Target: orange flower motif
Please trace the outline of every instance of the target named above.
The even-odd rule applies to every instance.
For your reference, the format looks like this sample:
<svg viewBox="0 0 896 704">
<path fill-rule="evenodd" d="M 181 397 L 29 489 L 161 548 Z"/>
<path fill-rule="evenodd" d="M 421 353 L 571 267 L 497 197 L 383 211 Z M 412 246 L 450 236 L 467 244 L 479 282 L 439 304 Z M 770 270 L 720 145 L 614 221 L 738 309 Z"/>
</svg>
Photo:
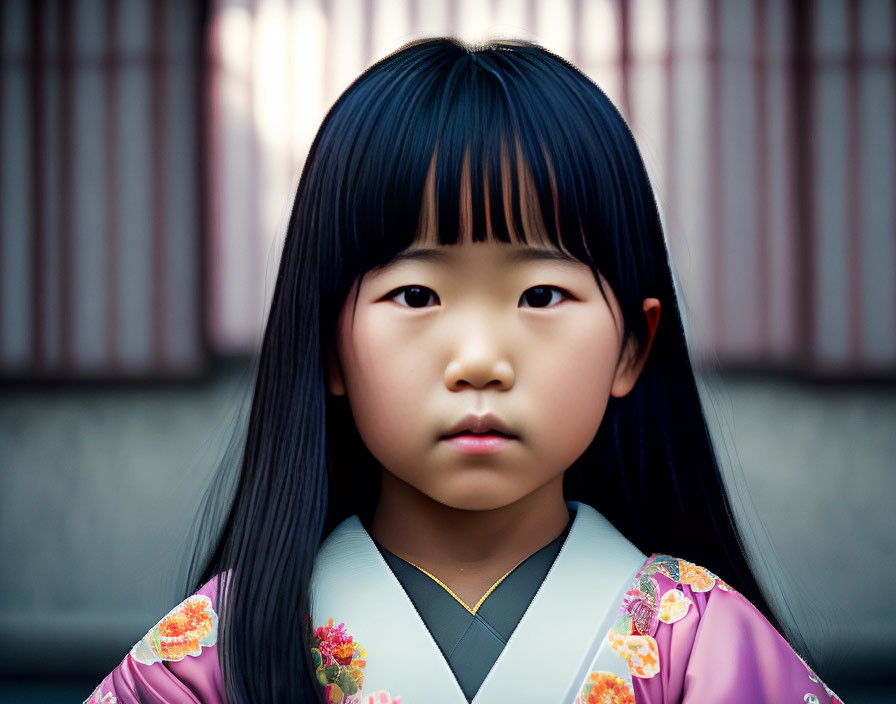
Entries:
<svg viewBox="0 0 896 704">
<path fill-rule="evenodd" d="M 630 673 L 635 677 L 644 678 L 651 678 L 660 672 L 658 645 L 653 637 L 646 635 L 635 635 L 623 636 L 611 629 L 608 636 L 612 649 L 625 659 L 628 664 Z"/>
<path fill-rule="evenodd" d="M 670 624 L 674 623 L 683 618 L 687 614 L 689 609 L 692 604 L 691 600 L 686 597 L 676 588 L 666 592 L 662 598 L 659 605 L 658 618 L 665 623 Z"/>
<path fill-rule="evenodd" d="M 636 704 L 633 692 L 628 683 L 621 677 L 609 672 L 592 672 L 589 676 L 576 699 L 575 704 Z"/>
<path fill-rule="evenodd" d="M 679 563 L 680 575 L 678 581 L 683 584 L 691 585 L 692 590 L 696 592 L 708 592 L 716 583 L 716 578 L 707 570 L 695 564 L 679 559 Z"/>
<path fill-rule="evenodd" d="M 146 665 L 162 661 L 179 661 L 188 655 L 199 656 L 203 647 L 215 645 L 217 637 L 218 619 L 209 597 L 197 594 L 189 597 L 167 614 L 131 650 L 130 655 L 136 661 Z"/>
<path fill-rule="evenodd" d="M 354 651 L 354 644 L 350 642 L 348 643 L 343 643 L 336 645 L 333 649 L 333 656 L 336 661 L 337 662 L 342 665 L 348 665 L 351 663 Z"/>
</svg>

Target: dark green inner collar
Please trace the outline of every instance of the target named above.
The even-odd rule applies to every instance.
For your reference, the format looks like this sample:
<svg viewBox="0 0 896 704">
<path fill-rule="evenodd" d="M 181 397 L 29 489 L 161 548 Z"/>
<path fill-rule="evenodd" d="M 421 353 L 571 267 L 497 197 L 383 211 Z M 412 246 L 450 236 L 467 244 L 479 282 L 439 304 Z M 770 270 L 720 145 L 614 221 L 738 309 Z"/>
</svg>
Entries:
<svg viewBox="0 0 896 704">
<path fill-rule="evenodd" d="M 405 590 L 446 660 L 468 701 L 472 700 L 500 654 L 544 580 L 563 544 L 572 524 L 572 517 L 561 535 L 523 561 L 497 585 L 473 614 L 441 585 L 417 567 L 390 552 L 374 540 L 385 560 Z"/>
</svg>

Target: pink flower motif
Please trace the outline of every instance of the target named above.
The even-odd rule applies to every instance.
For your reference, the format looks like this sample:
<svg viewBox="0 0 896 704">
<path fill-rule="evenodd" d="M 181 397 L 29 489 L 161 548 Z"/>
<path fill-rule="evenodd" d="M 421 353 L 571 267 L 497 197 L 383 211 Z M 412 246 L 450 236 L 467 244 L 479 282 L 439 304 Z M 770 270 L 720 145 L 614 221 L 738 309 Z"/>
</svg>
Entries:
<svg viewBox="0 0 896 704">
<path fill-rule="evenodd" d="M 368 693 L 359 692 L 356 694 L 345 698 L 343 704 L 401 704 L 401 696 L 397 696 L 393 697 L 388 691 L 382 690 L 379 690 Z"/>
<path fill-rule="evenodd" d="M 326 625 L 312 629 L 310 637 L 311 653 L 318 681 L 322 687 L 323 701 L 329 704 L 401 704 L 401 697 L 391 695 L 388 691 L 380 690 L 364 692 L 364 671 L 367 654 L 365 649 L 346 632 L 345 623 L 334 624 L 334 618 L 329 618 Z"/>
<path fill-rule="evenodd" d="M 630 615 L 632 619 L 632 624 L 637 634 L 645 635 L 650 634 L 656 622 L 657 612 L 653 598 L 649 595 L 637 589 L 630 589 L 626 593 L 623 603 L 622 610 Z"/>
<path fill-rule="evenodd" d="M 318 647 L 325 664 L 332 664 L 334 661 L 344 665 L 349 664 L 354 648 L 353 637 L 345 632 L 345 623 L 341 623 L 334 627 L 332 618 L 329 618 L 327 626 L 317 627 L 314 631 L 314 637 L 321 640 Z"/>
</svg>

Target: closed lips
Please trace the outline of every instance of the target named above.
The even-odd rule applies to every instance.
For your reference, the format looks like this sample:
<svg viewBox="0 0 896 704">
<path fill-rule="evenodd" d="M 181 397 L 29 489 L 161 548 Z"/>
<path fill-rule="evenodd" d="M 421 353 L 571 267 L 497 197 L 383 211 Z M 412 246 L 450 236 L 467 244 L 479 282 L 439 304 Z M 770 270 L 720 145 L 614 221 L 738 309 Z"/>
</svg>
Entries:
<svg viewBox="0 0 896 704">
<path fill-rule="evenodd" d="M 464 434 L 475 435 L 498 435 L 511 438 L 518 437 L 511 432 L 511 425 L 498 415 L 491 412 L 483 414 L 469 413 L 452 426 L 442 438 L 446 438 Z"/>
<path fill-rule="evenodd" d="M 476 432 L 471 430 L 465 430 L 450 435 L 442 436 L 446 438 L 456 437 L 462 435 L 496 435 L 511 438 L 517 437 L 516 436 L 496 430 L 491 429 L 480 432 Z"/>
</svg>

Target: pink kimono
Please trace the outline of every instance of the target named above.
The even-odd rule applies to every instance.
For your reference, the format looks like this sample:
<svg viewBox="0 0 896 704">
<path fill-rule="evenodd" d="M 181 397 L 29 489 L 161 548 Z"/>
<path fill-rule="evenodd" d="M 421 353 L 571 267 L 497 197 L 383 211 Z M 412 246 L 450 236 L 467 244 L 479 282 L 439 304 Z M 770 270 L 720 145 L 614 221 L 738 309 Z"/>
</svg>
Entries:
<svg viewBox="0 0 896 704">
<path fill-rule="evenodd" d="M 683 560 L 657 553 L 646 559 L 594 510 L 581 504 L 572 528 L 546 579 L 472 702 L 486 704 L 509 701 L 560 702 L 567 704 L 825 704 L 841 702 L 749 601 L 708 570 Z M 315 564 L 315 578 L 323 591 L 312 616 L 314 634 L 308 649 L 317 669 L 322 702 L 344 704 L 462 704 L 466 701 L 430 636 L 355 516 L 336 529 Z M 226 699 L 217 654 L 218 611 L 214 579 L 166 615 L 97 687 L 84 704 L 224 703 Z M 607 548 L 622 550 L 612 566 L 581 558 L 585 555 L 606 555 Z M 338 584 L 348 584 L 344 595 L 332 595 Z"/>
</svg>

